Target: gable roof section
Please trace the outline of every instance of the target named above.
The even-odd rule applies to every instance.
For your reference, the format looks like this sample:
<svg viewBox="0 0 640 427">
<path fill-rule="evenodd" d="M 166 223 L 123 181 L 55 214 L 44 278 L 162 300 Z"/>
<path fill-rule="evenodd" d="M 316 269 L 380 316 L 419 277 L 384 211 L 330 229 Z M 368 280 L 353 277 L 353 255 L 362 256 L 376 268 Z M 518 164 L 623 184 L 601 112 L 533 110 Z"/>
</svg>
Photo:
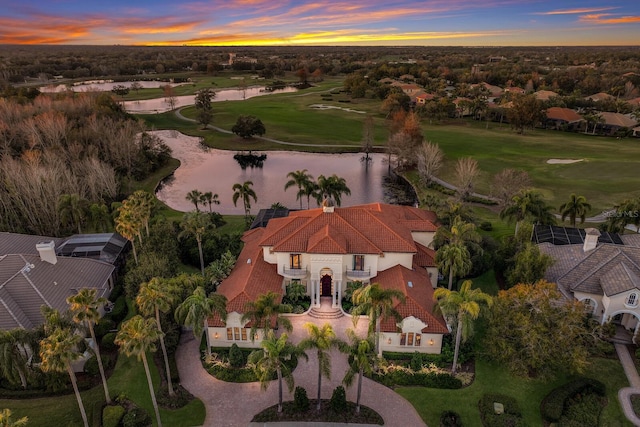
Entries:
<svg viewBox="0 0 640 427">
<path fill-rule="evenodd" d="M 306 253 L 348 254 L 347 247 L 347 241 L 343 234 L 339 233 L 330 225 L 326 225 L 309 238 Z"/>
<path fill-rule="evenodd" d="M 603 275 L 600 280 L 600 284 L 604 294 L 610 297 L 614 295 L 629 291 L 635 289 L 640 291 L 640 279 L 637 274 L 638 269 L 633 267 L 628 266 L 626 262 L 622 261 L 617 264 L 609 270 L 607 274 Z"/>
<path fill-rule="evenodd" d="M 41 260 L 39 255 L 11 255 L 0 257 L 0 321 L 0 329 L 11 329 L 21 327 L 28 328 L 41 324 L 44 320 L 40 311 L 40 306 L 45 305 L 61 310 L 67 309 L 66 298 L 76 293 L 80 288 L 97 288 L 99 297 L 108 296 L 109 292 L 109 279 L 116 267 L 108 263 L 92 259 L 59 257 L 58 262 L 54 265 Z"/>
<path fill-rule="evenodd" d="M 418 243 L 415 244 L 418 250 L 416 255 L 414 257 L 414 263 L 420 267 L 436 267 L 435 256 L 436 258 L 436 252 L 432 249 Z"/>
<path fill-rule="evenodd" d="M 389 269 L 379 272 L 377 276 L 370 281 L 377 282 L 386 289 L 396 289 L 401 291 L 405 295 L 406 301 L 402 303 L 396 300 L 394 307 L 403 318 L 414 316 L 428 325 L 421 332 L 428 333 L 445 334 L 449 332 L 442 316 L 436 316 L 433 314 L 433 289 L 427 273 L 424 269 L 418 267 L 410 270 L 400 265 L 398 265 Z M 381 331 L 386 332 L 398 332 L 395 318 L 384 318 L 381 323 Z"/>
<path fill-rule="evenodd" d="M 611 126 L 626 127 L 631 128 L 637 125 L 639 123 L 633 119 L 626 115 L 618 113 L 610 112 L 599 112 L 599 114 L 604 120 L 605 124 Z"/>
</svg>

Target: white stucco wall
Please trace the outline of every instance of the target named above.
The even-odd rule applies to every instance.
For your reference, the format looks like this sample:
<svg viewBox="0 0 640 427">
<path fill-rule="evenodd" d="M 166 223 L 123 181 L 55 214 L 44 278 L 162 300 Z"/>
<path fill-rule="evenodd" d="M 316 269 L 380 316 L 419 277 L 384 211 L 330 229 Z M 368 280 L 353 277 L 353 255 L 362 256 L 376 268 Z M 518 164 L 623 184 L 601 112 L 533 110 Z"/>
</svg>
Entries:
<svg viewBox="0 0 640 427">
<path fill-rule="evenodd" d="M 435 233 L 433 232 L 417 232 L 415 231 L 411 233 L 414 241 L 423 245 L 423 246 L 430 247 L 431 244 L 433 240 Z"/>
<path fill-rule="evenodd" d="M 383 257 L 378 258 L 378 271 L 383 271 L 389 268 L 393 267 L 397 265 L 402 265 L 408 269 L 412 269 L 413 257 L 413 253 L 398 253 L 386 252 Z"/>
</svg>

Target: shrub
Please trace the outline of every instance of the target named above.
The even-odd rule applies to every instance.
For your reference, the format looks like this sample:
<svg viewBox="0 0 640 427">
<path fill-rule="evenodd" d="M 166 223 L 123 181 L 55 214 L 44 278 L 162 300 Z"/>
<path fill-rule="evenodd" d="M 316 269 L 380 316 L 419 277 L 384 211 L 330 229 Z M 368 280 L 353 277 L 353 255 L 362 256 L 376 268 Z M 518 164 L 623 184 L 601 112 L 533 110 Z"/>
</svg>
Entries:
<svg viewBox="0 0 640 427">
<path fill-rule="evenodd" d="M 494 228 L 492 228 L 492 223 L 488 221 L 483 221 L 479 226 L 480 229 L 486 231 L 490 231 Z"/>
<path fill-rule="evenodd" d="M 410 366 L 412 370 L 417 372 L 418 371 L 422 368 L 422 357 L 421 353 L 417 352 L 415 352 L 411 359 Z"/>
<path fill-rule="evenodd" d="M 115 341 L 116 333 L 114 332 L 109 332 L 103 336 L 100 345 L 100 349 L 104 351 L 110 351 L 115 350 L 118 348 L 117 347 L 114 341 Z"/>
<path fill-rule="evenodd" d="M 541 406 L 542 417 L 549 422 L 558 422 L 562 416 L 567 402 L 579 394 L 595 394 L 601 396 L 605 396 L 606 392 L 606 388 L 604 384 L 594 379 L 588 378 L 580 378 L 561 386 L 551 391 L 543 400 Z"/>
<path fill-rule="evenodd" d="M 115 301 L 111 311 L 110 316 L 116 324 L 120 322 L 125 318 L 128 313 L 128 308 L 126 303 L 126 299 L 125 295 L 120 295 Z"/>
<path fill-rule="evenodd" d="M 109 315 L 106 315 L 95 325 L 94 330 L 95 334 L 98 339 L 103 337 L 107 334 L 112 330 L 116 329 L 116 324 Z"/>
<path fill-rule="evenodd" d="M 138 407 L 134 407 L 126 413 L 122 419 L 122 427 L 147 427 L 152 425 L 152 420 L 150 416 L 147 411 L 142 408 Z"/>
<path fill-rule="evenodd" d="M 607 403 L 605 398 L 592 393 L 578 394 L 571 398 L 566 402 L 564 411 L 559 424 L 564 427 L 598 427 L 599 423 L 600 413 Z"/>
<path fill-rule="evenodd" d="M 440 427 L 461 427 L 462 425 L 459 414 L 455 412 L 451 411 L 443 411 L 440 417 Z"/>
<path fill-rule="evenodd" d="M 479 402 L 479 409 L 482 422 L 485 427 L 519 427 L 524 425 L 522 419 L 520 410 L 518 405 L 516 399 L 510 396 L 499 394 L 484 394 Z M 504 408 L 504 413 L 500 414 L 496 414 L 494 408 L 494 401 L 503 404 Z"/>
<path fill-rule="evenodd" d="M 409 373 L 402 370 L 395 370 L 385 373 L 374 373 L 371 378 L 380 383 L 389 387 L 398 386 L 420 386 L 443 389 L 458 389 L 462 387 L 462 381 L 454 377 L 447 373 L 422 373 L 424 372 Z"/>
<path fill-rule="evenodd" d="M 346 392 L 343 386 L 339 386 L 334 389 L 330 401 L 330 406 L 333 411 L 337 413 L 342 413 L 346 411 L 347 407 Z"/>
<path fill-rule="evenodd" d="M 305 388 L 297 386 L 296 385 L 294 393 L 294 406 L 296 411 L 303 412 L 308 410 L 310 405 L 309 399 Z"/>
<path fill-rule="evenodd" d="M 229 362 L 233 368 L 239 368 L 246 363 L 244 356 L 242 352 L 239 348 L 236 343 L 233 343 L 229 351 Z"/>
<path fill-rule="evenodd" d="M 98 364 L 97 357 L 94 355 L 85 362 L 84 368 L 83 368 L 85 373 L 89 375 L 94 377 L 99 375 L 99 368 Z"/>
<path fill-rule="evenodd" d="M 102 414 L 102 427 L 118 427 L 120 424 L 120 422 L 125 414 L 125 408 L 119 405 L 109 406 L 104 407 Z"/>
</svg>

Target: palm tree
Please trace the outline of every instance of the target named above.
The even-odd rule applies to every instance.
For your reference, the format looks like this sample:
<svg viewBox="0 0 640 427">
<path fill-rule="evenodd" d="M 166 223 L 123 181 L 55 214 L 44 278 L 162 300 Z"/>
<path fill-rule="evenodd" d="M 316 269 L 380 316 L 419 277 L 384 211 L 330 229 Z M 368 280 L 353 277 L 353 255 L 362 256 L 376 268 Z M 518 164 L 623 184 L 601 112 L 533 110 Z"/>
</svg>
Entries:
<svg viewBox="0 0 640 427">
<path fill-rule="evenodd" d="M 95 352 L 102 381 L 105 395 L 106 403 L 111 405 L 111 401 L 105 374 L 98 343 L 95 334 L 93 324 L 98 322 L 101 316 L 100 309 L 107 303 L 107 299 L 102 297 L 98 298 L 96 289 L 85 289 L 80 290 L 77 294 L 68 297 L 67 302 L 70 306 L 70 310 L 73 315 L 73 322 L 86 326 L 90 333 L 90 335 L 95 346 Z"/>
<path fill-rule="evenodd" d="M 142 225 L 141 221 L 129 210 L 120 208 L 118 215 L 115 220 L 115 230 L 121 235 L 131 242 L 135 263 L 138 263 L 137 255 L 135 245 L 135 237 L 140 235 L 140 229 Z"/>
<path fill-rule="evenodd" d="M 63 329 L 57 328 L 47 337 L 40 342 L 40 354 L 41 362 L 40 367 L 43 372 L 62 372 L 67 371 L 71 380 L 83 421 L 85 427 L 89 425 L 80 393 L 78 389 L 76 377 L 71 362 L 79 358 L 81 356 L 77 351 L 78 344 L 82 341 L 82 337 L 72 333 L 70 329 Z"/>
<path fill-rule="evenodd" d="M 0 373 L 10 384 L 20 384 L 24 390 L 28 385 L 27 381 L 29 356 L 29 350 L 33 348 L 29 344 L 29 333 L 25 330 L 20 328 L 4 331 L 0 331 Z"/>
<path fill-rule="evenodd" d="M 382 319 L 388 317 L 393 317 L 400 321 L 401 317 L 394 307 L 394 300 L 405 301 L 405 296 L 402 291 L 395 289 L 385 289 L 378 283 L 374 283 L 357 289 L 352 296 L 352 301 L 355 306 L 352 312 L 354 325 L 357 324 L 358 316 L 364 314 L 368 315 L 369 319 L 369 333 L 375 332 L 375 350 L 376 354 L 380 354 L 380 332 Z"/>
<path fill-rule="evenodd" d="M 200 259 L 201 273 L 204 277 L 204 260 L 202 246 L 202 239 L 205 232 L 208 228 L 213 226 L 210 216 L 204 213 L 197 211 L 193 212 L 189 212 L 184 215 L 180 224 L 182 231 L 179 235 L 180 238 L 186 235 L 192 235 L 195 237 L 198 247 L 199 255 Z"/>
<path fill-rule="evenodd" d="M 286 177 L 290 178 L 286 183 L 284 188 L 285 192 L 289 187 L 295 186 L 299 189 L 296 195 L 296 200 L 300 200 L 300 209 L 303 210 L 302 201 L 302 197 L 306 195 L 305 189 L 309 186 L 309 183 L 313 182 L 313 176 L 307 173 L 307 169 L 306 169 L 289 172 Z"/>
<path fill-rule="evenodd" d="M 165 364 L 169 395 L 174 397 L 175 393 L 172 386 L 171 374 L 160 318 L 160 312 L 165 313 L 171 310 L 178 297 L 177 290 L 171 286 L 169 281 L 163 280 L 159 278 L 153 278 L 148 282 L 142 283 L 136 298 L 136 303 L 141 313 L 145 316 L 154 316 L 157 328 L 160 333 L 159 337 Z"/>
<path fill-rule="evenodd" d="M 211 214 L 212 210 L 212 205 L 214 204 L 219 205 L 220 203 L 218 194 L 215 194 L 211 192 L 206 192 L 202 194 L 201 201 L 202 203 L 206 203 L 209 207 L 209 211 Z"/>
<path fill-rule="evenodd" d="M 315 349 L 318 360 L 318 373 L 317 396 L 317 410 L 320 411 L 321 407 L 321 385 L 322 375 L 330 380 L 331 368 L 331 355 L 327 352 L 334 348 L 338 348 L 345 351 L 346 344 L 336 338 L 336 336 L 330 324 L 326 323 L 321 327 L 311 323 L 305 323 L 304 326 L 307 331 L 309 336 L 300 342 L 299 347 L 304 350 Z"/>
<path fill-rule="evenodd" d="M 103 203 L 94 203 L 89 207 L 89 211 L 90 221 L 93 229 L 103 232 L 107 232 L 112 226 L 111 217 L 108 206 Z"/>
<path fill-rule="evenodd" d="M 218 313 L 222 320 L 226 320 L 226 297 L 220 294 L 211 293 L 208 297 L 203 287 L 199 286 L 194 290 L 192 295 L 188 296 L 175 310 L 175 318 L 178 323 L 187 327 L 191 327 L 195 338 L 201 340 L 202 335 L 205 330 L 207 319 L 215 313 Z M 211 356 L 211 348 L 209 340 L 209 336 L 207 333 L 207 355 Z"/>
<path fill-rule="evenodd" d="M 148 351 L 154 352 L 156 350 L 155 343 L 163 334 L 157 327 L 154 319 L 144 319 L 141 315 L 137 315 L 122 324 L 120 330 L 117 334 L 114 342 L 121 347 L 121 351 L 128 357 L 135 355 L 143 363 L 147 379 L 152 402 L 154 409 L 158 427 L 162 427 L 160 416 L 147 360 L 146 353 Z"/>
<path fill-rule="evenodd" d="M 28 417 L 24 417 L 14 421 L 11 419 L 12 411 L 9 409 L 3 409 L 0 413 L 0 427 L 25 427 L 28 422 Z"/>
<path fill-rule="evenodd" d="M 131 209 L 140 220 L 142 224 L 145 228 L 147 237 L 149 236 L 149 221 L 152 215 L 152 212 L 156 204 L 156 198 L 151 193 L 141 190 L 137 190 L 124 201 L 125 208 Z"/>
<path fill-rule="evenodd" d="M 481 306 L 492 306 L 492 297 L 478 289 L 471 289 L 472 283 L 469 279 L 462 283 L 460 291 L 453 291 L 443 288 L 437 288 L 434 292 L 434 298 L 436 302 L 435 310 L 439 310 L 446 316 L 452 316 L 457 322 L 454 355 L 452 369 L 452 376 L 456 373 L 459 350 L 461 341 L 465 341 L 473 333 L 473 325 L 472 321 L 478 318 L 481 312 Z"/>
<path fill-rule="evenodd" d="M 305 183 L 303 189 L 304 193 L 304 197 L 305 195 L 307 199 L 307 209 L 311 208 L 310 207 L 310 198 L 312 197 L 317 200 L 317 195 L 319 188 L 316 182 L 314 181 L 310 181 L 312 182 Z"/>
<path fill-rule="evenodd" d="M 542 224 L 552 224 L 556 222 L 551 212 L 551 207 L 547 206 L 541 194 L 534 190 L 523 190 L 513 197 L 510 204 L 505 207 L 500 213 L 501 219 L 516 220 L 516 226 L 515 234 L 517 234 L 520 222 L 529 217 L 535 222 Z"/>
<path fill-rule="evenodd" d="M 591 210 L 591 205 L 589 204 L 584 196 L 578 196 L 577 197 L 575 193 L 571 195 L 569 201 L 561 205 L 559 209 L 561 214 L 562 221 L 565 221 L 565 217 L 569 217 L 570 223 L 574 228 L 576 224 L 576 218 L 580 218 L 580 223 L 583 224 L 586 218 L 586 214 Z"/>
<path fill-rule="evenodd" d="M 360 399 L 361 395 L 362 381 L 364 374 L 371 374 L 374 366 L 375 358 L 374 347 L 375 345 L 370 336 L 364 339 L 357 336 L 353 330 L 347 328 L 346 332 L 350 342 L 348 349 L 349 367 L 343 380 L 344 385 L 348 387 L 352 385 L 355 375 L 358 374 L 357 396 L 356 403 L 356 413 L 360 413 Z"/>
<path fill-rule="evenodd" d="M 472 267 L 470 254 L 465 245 L 458 243 L 456 244 L 450 243 L 439 248 L 436 253 L 436 261 L 440 270 L 445 274 L 449 274 L 448 289 L 452 290 L 453 280 L 455 276 L 468 274 Z"/>
<path fill-rule="evenodd" d="M 241 198 L 243 202 L 245 214 L 245 220 L 248 226 L 249 216 L 251 207 L 250 198 L 257 202 L 257 196 L 255 192 L 252 188 L 253 182 L 251 181 L 245 181 L 243 184 L 237 183 L 233 185 L 232 189 L 234 192 L 232 199 L 234 206 L 237 206 L 237 201 Z"/>
<path fill-rule="evenodd" d="M 449 243 L 458 244 L 462 244 L 466 246 L 481 250 L 479 243 L 481 242 L 482 238 L 476 230 L 475 224 L 463 221 L 460 216 L 456 216 L 449 227 L 439 227 L 435 234 L 433 244 L 437 248 Z"/>
<path fill-rule="evenodd" d="M 77 227 L 78 233 L 82 234 L 81 226 L 85 218 L 87 209 L 87 201 L 76 194 L 64 194 L 60 196 L 58 203 L 58 210 L 61 222 L 65 225 L 72 225 Z"/>
<path fill-rule="evenodd" d="M 202 198 L 203 194 L 199 190 L 195 189 L 186 194 L 186 200 L 187 200 L 194 204 L 196 211 L 200 212 L 199 211 L 199 206 L 198 204 L 202 202 Z"/>
<path fill-rule="evenodd" d="M 276 373 L 279 388 L 278 391 L 278 413 L 282 413 L 282 400 L 283 402 L 282 384 L 283 378 L 288 386 L 289 393 L 293 390 L 294 384 L 294 380 L 291 369 L 286 362 L 294 358 L 303 358 L 308 361 L 308 356 L 299 347 L 294 345 L 288 341 L 288 335 L 284 332 L 278 339 L 271 330 L 266 336 L 261 343 L 262 350 L 256 350 L 249 355 L 248 362 L 254 365 L 254 370 L 260 382 L 262 390 L 266 390 L 272 378 L 274 373 Z"/>
<path fill-rule="evenodd" d="M 262 329 L 264 337 L 271 330 L 273 324 L 277 329 L 280 324 L 289 332 L 292 330 L 292 325 L 289 319 L 279 316 L 283 313 L 290 312 L 290 306 L 279 303 L 280 295 L 271 291 L 258 296 L 255 301 L 248 301 L 245 306 L 245 311 L 242 317 L 242 322 L 251 321 L 251 325 L 250 335 L 252 342 L 254 339 L 258 330 Z"/>
<path fill-rule="evenodd" d="M 347 187 L 345 179 L 334 174 L 329 177 L 325 177 L 324 175 L 320 175 L 317 180 L 318 190 L 316 197 L 318 204 L 322 203 L 322 198 L 326 195 L 334 200 L 337 206 L 341 206 L 341 195 L 351 195 L 351 190 Z"/>
</svg>

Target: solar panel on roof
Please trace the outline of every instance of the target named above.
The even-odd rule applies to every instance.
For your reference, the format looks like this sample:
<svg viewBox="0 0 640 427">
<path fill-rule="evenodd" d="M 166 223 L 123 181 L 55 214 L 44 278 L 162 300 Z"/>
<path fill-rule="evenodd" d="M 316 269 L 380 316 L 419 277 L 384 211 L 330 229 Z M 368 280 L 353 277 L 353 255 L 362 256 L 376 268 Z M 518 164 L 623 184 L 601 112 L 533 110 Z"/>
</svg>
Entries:
<svg viewBox="0 0 640 427">
<path fill-rule="evenodd" d="M 583 244 L 585 240 L 586 230 L 582 229 L 567 227 L 536 225 L 532 237 L 532 241 L 538 244 L 547 242 L 556 245 L 579 244 Z M 618 233 L 602 232 L 597 242 L 620 245 L 625 245 Z"/>
</svg>

